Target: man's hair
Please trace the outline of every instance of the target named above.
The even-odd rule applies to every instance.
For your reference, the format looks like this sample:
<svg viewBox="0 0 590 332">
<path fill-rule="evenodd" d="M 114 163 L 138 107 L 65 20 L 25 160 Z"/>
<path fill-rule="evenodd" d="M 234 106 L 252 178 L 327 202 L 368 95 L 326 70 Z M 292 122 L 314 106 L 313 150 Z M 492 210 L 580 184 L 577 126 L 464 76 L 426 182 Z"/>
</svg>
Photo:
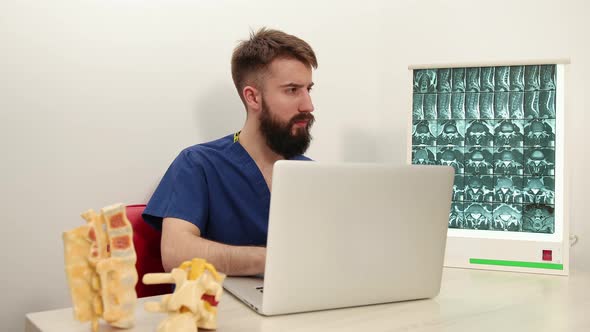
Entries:
<svg viewBox="0 0 590 332">
<path fill-rule="evenodd" d="M 292 58 L 300 61 L 310 68 L 318 68 L 317 60 L 314 52 L 308 43 L 297 37 L 278 30 L 262 28 L 255 33 L 251 32 L 249 40 L 241 41 L 234 50 L 231 61 L 232 78 L 242 101 L 245 105 L 245 101 L 242 92 L 243 88 L 248 85 L 253 85 L 258 88 L 261 88 L 262 76 L 268 68 L 270 64 L 274 59 L 281 58 Z"/>
</svg>

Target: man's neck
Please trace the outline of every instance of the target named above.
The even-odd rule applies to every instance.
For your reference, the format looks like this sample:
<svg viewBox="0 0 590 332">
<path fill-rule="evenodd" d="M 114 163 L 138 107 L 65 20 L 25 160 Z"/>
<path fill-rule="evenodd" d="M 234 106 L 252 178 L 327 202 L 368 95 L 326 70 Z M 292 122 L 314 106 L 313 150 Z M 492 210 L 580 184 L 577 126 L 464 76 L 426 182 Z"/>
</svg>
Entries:
<svg viewBox="0 0 590 332">
<path fill-rule="evenodd" d="M 285 159 L 283 156 L 276 153 L 269 148 L 265 139 L 257 128 L 252 128 L 253 126 L 246 123 L 239 135 L 239 142 L 259 167 L 268 166 L 272 166 L 276 161 Z"/>
</svg>

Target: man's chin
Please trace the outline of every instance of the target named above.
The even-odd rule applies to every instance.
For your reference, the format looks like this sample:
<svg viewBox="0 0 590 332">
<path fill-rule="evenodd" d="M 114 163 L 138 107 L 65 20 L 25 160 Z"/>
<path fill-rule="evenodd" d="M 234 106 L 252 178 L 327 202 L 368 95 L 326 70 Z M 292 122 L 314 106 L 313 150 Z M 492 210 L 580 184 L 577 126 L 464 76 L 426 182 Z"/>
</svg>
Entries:
<svg viewBox="0 0 590 332">
<path fill-rule="evenodd" d="M 299 137 L 308 136 L 310 135 L 309 130 L 309 128 L 305 127 L 298 126 L 294 125 L 291 130 L 291 136 L 294 137 Z"/>
</svg>

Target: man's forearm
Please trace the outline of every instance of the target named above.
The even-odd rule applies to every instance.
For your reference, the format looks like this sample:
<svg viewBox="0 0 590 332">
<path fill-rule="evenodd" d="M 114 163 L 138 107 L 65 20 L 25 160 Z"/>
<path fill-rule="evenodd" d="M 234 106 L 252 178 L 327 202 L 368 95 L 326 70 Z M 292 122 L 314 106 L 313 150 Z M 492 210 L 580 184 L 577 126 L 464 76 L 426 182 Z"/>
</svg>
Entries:
<svg viewBox="0 0 590 332">
<path fill-rule="evenodd" d="M 254 275 L 264 273 L 266 250 L 264 247 L 235 246 L 227 245 L 205 239 L 201 237 L 188 233 L 183 232 L 182 234 L 176 234 L 173 239 L 162 238 L 162 246 L 161 246 L 163 266 L 166 271 L 170 271 L 172 268 L 177 267 L 184 261 L 198 257 L 203 258 L 215 266 L 217 270 L 228 275 Z"/>
</svg>

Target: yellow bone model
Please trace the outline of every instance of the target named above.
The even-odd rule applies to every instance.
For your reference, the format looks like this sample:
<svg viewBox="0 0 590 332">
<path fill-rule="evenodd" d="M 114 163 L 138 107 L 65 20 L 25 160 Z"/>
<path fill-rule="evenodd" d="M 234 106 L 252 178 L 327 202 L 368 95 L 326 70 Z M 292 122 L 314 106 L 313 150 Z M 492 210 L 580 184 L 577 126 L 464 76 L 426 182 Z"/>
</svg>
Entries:
<svg viewBox="0 0 590 332">
<path fill-rule="evenodd" d="M 83 322 L 91 320 L 93 332 L 98 331 L 98 319 L 102 318 L 114 327 L 129 328 L 134 325 L 134 313 L 137 297 L 135 291 L 135 285 L 138 279 L 135 267 L 136 256 L 133 244 L 133 233 L 131 224 L 125 215 L 125 208 L 122 203 L 102 208 L 100 215 L 90 209 L 81 215 L 86 220 L 87 224 L 63 233 L 65 269 L 73 303 L 74 315 L 76 319 Z"/>
<path fill-rule="evenodd" d="M 143 284 L 155 284 L 172 283 L 176 285 L 174 293 L 163 296 L 161 302 L 151 302 L 145 303 L 145 309 L 150 312 L 164 312 L 169 314 L 159 325 L 156 332 L 197 332 L 199 328 L 212 330 L 217 328 L 217 305 L 223 292 L 222 285 L 225 275 L 218 273 L 213 265 L 200 258 L 182 263 L 179 268 L 175 268 L 169 273 L 153 273 L 144 275 Z"/>
</svg>

